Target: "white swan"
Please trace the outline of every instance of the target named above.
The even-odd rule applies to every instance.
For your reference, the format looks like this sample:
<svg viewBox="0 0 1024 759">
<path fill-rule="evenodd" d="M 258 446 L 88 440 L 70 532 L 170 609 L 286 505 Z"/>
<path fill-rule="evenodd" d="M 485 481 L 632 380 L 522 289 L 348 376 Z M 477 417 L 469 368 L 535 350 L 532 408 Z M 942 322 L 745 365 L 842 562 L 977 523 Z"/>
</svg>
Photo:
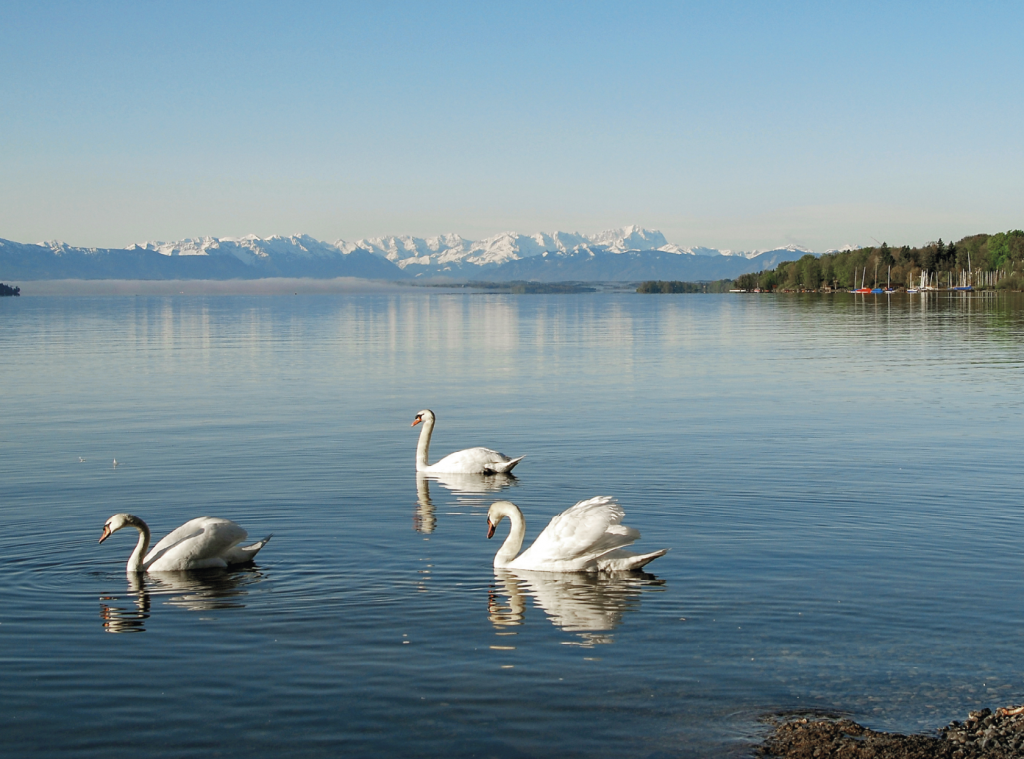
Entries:
<svg viewBox="0 0 1024 759">
<path fill-rule="evenodd" d="M 519 508 L 509 501 L 496 501 L 489 507 L 487 537 L 491 538 L 501 520 L 507 516 L 511 522 L 510 533 L 495 556 L 494 567 L 499 568 L 560 572 L 587 572 L 636 570 L 666 553 L 664 549 L 645 554 L 637 554 L 623 549 L 641 537 L 638 531 L 620 524 L 625 512 L 612 497 L 598 496 L 580 502 L 553 518 L 531 547 L 517 557 L 525 535 L 525 521 Z"/>
<path fill-rule="evenodd" d="M 497 451 L 481 447 L 467 449 L 450 454 L 433 465 L 428 464 L 428 455 L 431 436 L 435 423 L 435 414 L 426 408 L 417 414 L 411 426 L 423 423 L 418 442 L 416 457 L 416 468 L 418 472 L 435 473 L 486 474 L 509 473 L 512 469 L 524 456 L 513 459 Z"/>
<path fill-rule="evenodd" d="M 117 514 L 108 519 L 104 526 L 99 543 L 103 542 L 113 533 L 125 527 L 134 527 L 140 534 L 138 542 L 127 563 L 127 572 L 154 572 L 220 568 L 252 561 L 258 552 L 270 539 L 271 535 L 249 546 L 237 545 L 247 538 L 247 532 L 240 526 L 232 521 L 211 517 L 200 517 L 189 521 L 173 531 L 161 540 L 147 553 L 151 535 L 148 525 L 141 518 L 128 514 Z"/>
</svg>

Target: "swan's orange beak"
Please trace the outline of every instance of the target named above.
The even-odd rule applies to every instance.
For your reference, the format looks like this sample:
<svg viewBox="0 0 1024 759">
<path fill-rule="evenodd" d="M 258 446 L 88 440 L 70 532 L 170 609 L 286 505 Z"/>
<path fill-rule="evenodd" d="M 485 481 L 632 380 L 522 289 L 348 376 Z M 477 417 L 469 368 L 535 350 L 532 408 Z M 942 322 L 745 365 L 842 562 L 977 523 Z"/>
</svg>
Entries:
<svg viewBox="0 0 1024 759">
<path fill-rule="evenodd" d="M 495 526 L 488 518 L 488 524 L 487 537 L 488 539 L 492 538 L 495 532 Z"/>
<path fill-rule="evenodd" d="M 112 534 L 110 530 L 108 525 L 104 525 L 103 531 L 98 543 L 102 543 L 106 539 Z"/>
<path fill-rule="evenodd" d="M 422 417 L 416 417 L 411 425 L 411 426 L 415 426 L 421 422 L 422 421 Z"/>
</svg>

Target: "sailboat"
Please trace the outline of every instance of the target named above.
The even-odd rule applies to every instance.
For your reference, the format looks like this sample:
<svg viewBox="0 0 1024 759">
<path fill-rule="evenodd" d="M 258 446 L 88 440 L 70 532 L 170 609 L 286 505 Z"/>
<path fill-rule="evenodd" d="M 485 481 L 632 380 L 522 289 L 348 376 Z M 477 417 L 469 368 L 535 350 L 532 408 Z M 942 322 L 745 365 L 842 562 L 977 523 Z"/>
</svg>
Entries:
<svg viewBox="0 0 1024 759">
<path fill-rule="evenodd" d="M 970 291 L 973 289 L 969 279 L 971 266 L 970 259 L 970 254 L 968 250 L 968 271 L 961 271 L 960 282 L 960 286 L 953 287 L 952 290 L 961 291 Z"/>
<path fill-rule="evenodd" d="M 864 280 L 866 276 L 866 267 L 865 267 L 862 274 L 861 281 L 861 287 L 853 290 L 850 292 L 857 294 L 869 294 L 872 292 L 871 288 L 865 287 L 864 284 Z M 856 282 L 853 283 L 856 285 Z"/>
<path fill-rule="evenodd" d="M 869 291 L 874 294 L 879 294 L 883 293 L 882 288 L 879 288 L 877 284 L 878 279 L 877 276 L 878 263 L 876 262 L 874 277 L 874 287 Z"/>
</svg>

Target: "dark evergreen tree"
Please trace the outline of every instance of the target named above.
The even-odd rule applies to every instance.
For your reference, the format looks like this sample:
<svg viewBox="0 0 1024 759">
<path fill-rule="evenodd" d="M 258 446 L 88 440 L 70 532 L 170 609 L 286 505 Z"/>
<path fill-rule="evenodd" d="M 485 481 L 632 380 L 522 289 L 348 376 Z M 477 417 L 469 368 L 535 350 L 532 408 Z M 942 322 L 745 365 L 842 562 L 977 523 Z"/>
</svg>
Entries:
<svg viewBox="0 0 1024 759">
<path fill-rule="evenodd" d="M 879 256 L 880 264 L 887 267 L 894 264 L 895 260 L 886 242 L 883 242 L 879 249 Z"/>
</svg>

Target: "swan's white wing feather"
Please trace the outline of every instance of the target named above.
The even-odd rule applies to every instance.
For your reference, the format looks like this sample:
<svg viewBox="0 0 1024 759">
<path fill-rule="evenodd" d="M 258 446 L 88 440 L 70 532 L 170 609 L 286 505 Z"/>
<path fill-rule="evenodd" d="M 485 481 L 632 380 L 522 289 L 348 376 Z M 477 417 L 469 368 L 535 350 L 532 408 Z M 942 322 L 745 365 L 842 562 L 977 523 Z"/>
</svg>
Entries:
<svg viewBox="0 0 1024 759">
<path fill-rule="evenodd" d="M 240 525 L 228 520 L 210 517 L 199 517 L 188 522 L 173 531 L 156 544 L 147 555 L 143 562 L 148 571 L 171 571 L 228 566 L 227 556 L 231 549 L 247 537 L 247 533 Z"/>
<path fill-rule="evenodd" d="M 625 512 L 612 497 L 599 496 L 580 502 L 554 517 L 532 545 L 509 565 L 510 568 L 539 569 L 550 571 L 597 571 L 597 558 L 607 553 L 630 545 L 640 536 L 638 531 L 620 524 Z"/>
</svg>

